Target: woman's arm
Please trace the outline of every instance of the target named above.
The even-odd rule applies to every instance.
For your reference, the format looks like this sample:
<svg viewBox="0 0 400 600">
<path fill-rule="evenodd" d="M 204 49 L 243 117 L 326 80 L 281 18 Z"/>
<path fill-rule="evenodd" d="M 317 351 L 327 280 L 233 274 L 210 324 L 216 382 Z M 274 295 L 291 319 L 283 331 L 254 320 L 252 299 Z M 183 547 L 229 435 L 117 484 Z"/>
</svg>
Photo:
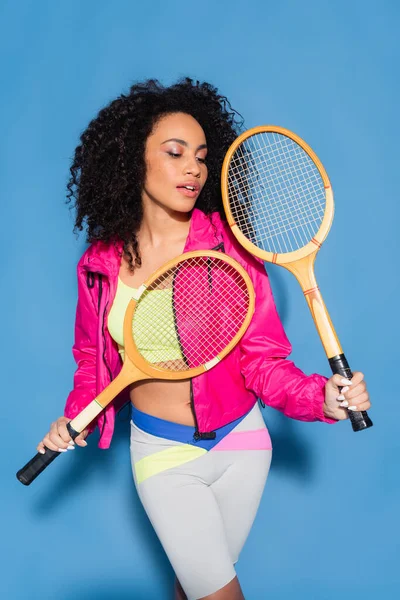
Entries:
<svg viewBox="0 0 400 600">
<path fill-rule="evenodd" d="M 72 419 L 96 397 L 96 360 L 97 326 L 98 320 L 97 307 L 94 303 L 86 282 L 85 272 L 81 268 L 85 255 L 83 255 L 77 266 L 78 290 L 78 296 L 76 312 L 74 344 L 72 350 L 77 367 L 74 376 L 73 388 L 66 401 L 64 412 L 65 417 Z M 88 428 L 89 433 L 94 431 L 97 421 L 93 421 Z"/>
<path fill-rule="evenodd" d="M 77 415 L 96 395 L 96 332 L 97 314 L 80 268 L 83 257 L 78 264 L 77 270 L 78 274 L 78 298 L 75 323 L 75 339 L 73 349 L 73 354 L 78 367 L 74 376 L 74 386 L 67 399 L 64 411 L 64 415 L 52 423 L 48 432 L 37 446 L 38 452 L 45 454 L 45 446 L 52 450 L 62 452 L 68 449 L 74 449 L 75 445 L 84 446 L 88 445 L 85 439 L 89 433 L 94 431 L 96 424 L 92 423 L 75 438 L 75 442 L 72 442 L 66 424 Z"/>
<path fill-rule="evenodd" d="M 310 421 L 318 420 L 329 423 L 334 423 L 338 421 L 324 415 L 325 386 L 327 378 L 317 374 L 307 376 L 287 358 L 291 351 L 291 345 L 288 340 L 277 312 L 268 277 L 262 264 L 252 260 L 248 266 L 248 270 L 254 284 L 256 295 L 256 304 L 255 313 L 251 323 L 240 343 L 241 353 L 241 370 L 244 377 L 246 387 L 250 389 L 268 405 L 297 420 Z"/>
</svg>

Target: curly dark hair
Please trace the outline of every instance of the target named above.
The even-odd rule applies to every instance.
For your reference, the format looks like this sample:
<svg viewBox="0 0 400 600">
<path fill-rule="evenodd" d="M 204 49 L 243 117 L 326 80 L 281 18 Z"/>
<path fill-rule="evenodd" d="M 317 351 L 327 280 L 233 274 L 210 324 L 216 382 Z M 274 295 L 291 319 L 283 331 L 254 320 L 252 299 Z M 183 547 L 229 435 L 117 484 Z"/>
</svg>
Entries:
<svg viewBox="0 0 400 600">
<path fill-rule="evenodd" d="M 76 210 L 75 231 L 87 229 L 87 242 L 98 240 L 110 242 L 120 239 L 131 270 L 142 263 L 136 235 L 142 221 L 142 192 L 145 176 L 145 142 L 159 119 L 168 114 L 179 112 L 187 113 L 195 118 L 204 130 L 207 141 L 208 151 L 207 163 L 208 175 L 207 181 L 195 205 L 207 215 L 217 210 L 223 217 L 223 211 L 220 187 L 220 173 L 225 153 L 238 134 L 244 122 L 240 114 L 233 110 L 226 97 L 218 94 L 218 90 L 208 83 L 185 78 L 166 88 L 157 80 L 151 79 L 131 85 L 128 95 L 122 94 L 101 110 L 80 136 L 81 144 L 76 147 L 70 173 L 67 198 L 69 203 L 74 199 L 73 206 Z"/>
</svg>

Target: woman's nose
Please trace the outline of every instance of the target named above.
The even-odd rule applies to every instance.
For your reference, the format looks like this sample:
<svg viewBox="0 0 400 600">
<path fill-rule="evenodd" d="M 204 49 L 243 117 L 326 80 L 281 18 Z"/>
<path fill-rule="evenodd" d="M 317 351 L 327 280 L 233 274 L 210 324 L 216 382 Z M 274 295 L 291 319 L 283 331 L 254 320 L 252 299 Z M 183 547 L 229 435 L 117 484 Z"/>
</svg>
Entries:
<svg viewBox="0 0 400 600">
<path fill-rule="evenodd" d="M 191 174 L 197 178 L 200 174 L 200 166 L 196 159 L 197 158 L 189 158 L 186 164 L 185 165 L 185 173 L 190 174 Z"/>
</svg>

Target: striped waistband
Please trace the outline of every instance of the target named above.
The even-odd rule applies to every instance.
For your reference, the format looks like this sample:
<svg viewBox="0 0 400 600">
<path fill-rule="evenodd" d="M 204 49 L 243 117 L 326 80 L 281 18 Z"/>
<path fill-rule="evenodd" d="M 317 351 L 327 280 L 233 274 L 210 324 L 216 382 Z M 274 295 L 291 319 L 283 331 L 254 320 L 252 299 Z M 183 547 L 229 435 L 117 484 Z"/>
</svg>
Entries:
<svg viewBox="0 0 400 600">
<path fill-rule="evenodd" d="M 141 411 L 132 405 L 132 411 L 131 415 L 132 421 L 138 428 L 152 435 L 192 445 L 206 450 L 210 450 L 217 444 L 239 424 L 247 415 L 250 411 L 237 419 L 215 430 L 216 435 L 215 439 L 210 440 L 206 439 L 195 440 L 194 435 L 196 430 L 195 427 L 180 424 L 159 418 Z"/>
</svg>

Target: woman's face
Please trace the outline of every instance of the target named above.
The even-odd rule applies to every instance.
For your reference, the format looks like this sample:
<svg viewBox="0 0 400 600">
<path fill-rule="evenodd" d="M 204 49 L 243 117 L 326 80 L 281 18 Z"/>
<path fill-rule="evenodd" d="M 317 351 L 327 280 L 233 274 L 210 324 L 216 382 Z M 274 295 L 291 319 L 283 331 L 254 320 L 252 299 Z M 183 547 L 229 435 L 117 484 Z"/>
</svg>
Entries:
<svg viewBox="0 0 400 600">
<path fill-rule="evenodd" d="M 162 117 L 156 124 L 152 132 L 147 139 L 145 149 L 146 175 L 142 195 L 143 204 L 154 203 L 171 211 L 186 213 L 192 210 L 207 178 L 207 167 L 205 163 L 207 151 L 205 134 L 198 122 L 191 116 L 185 113 L 173 113 Z"/>
</svg>

